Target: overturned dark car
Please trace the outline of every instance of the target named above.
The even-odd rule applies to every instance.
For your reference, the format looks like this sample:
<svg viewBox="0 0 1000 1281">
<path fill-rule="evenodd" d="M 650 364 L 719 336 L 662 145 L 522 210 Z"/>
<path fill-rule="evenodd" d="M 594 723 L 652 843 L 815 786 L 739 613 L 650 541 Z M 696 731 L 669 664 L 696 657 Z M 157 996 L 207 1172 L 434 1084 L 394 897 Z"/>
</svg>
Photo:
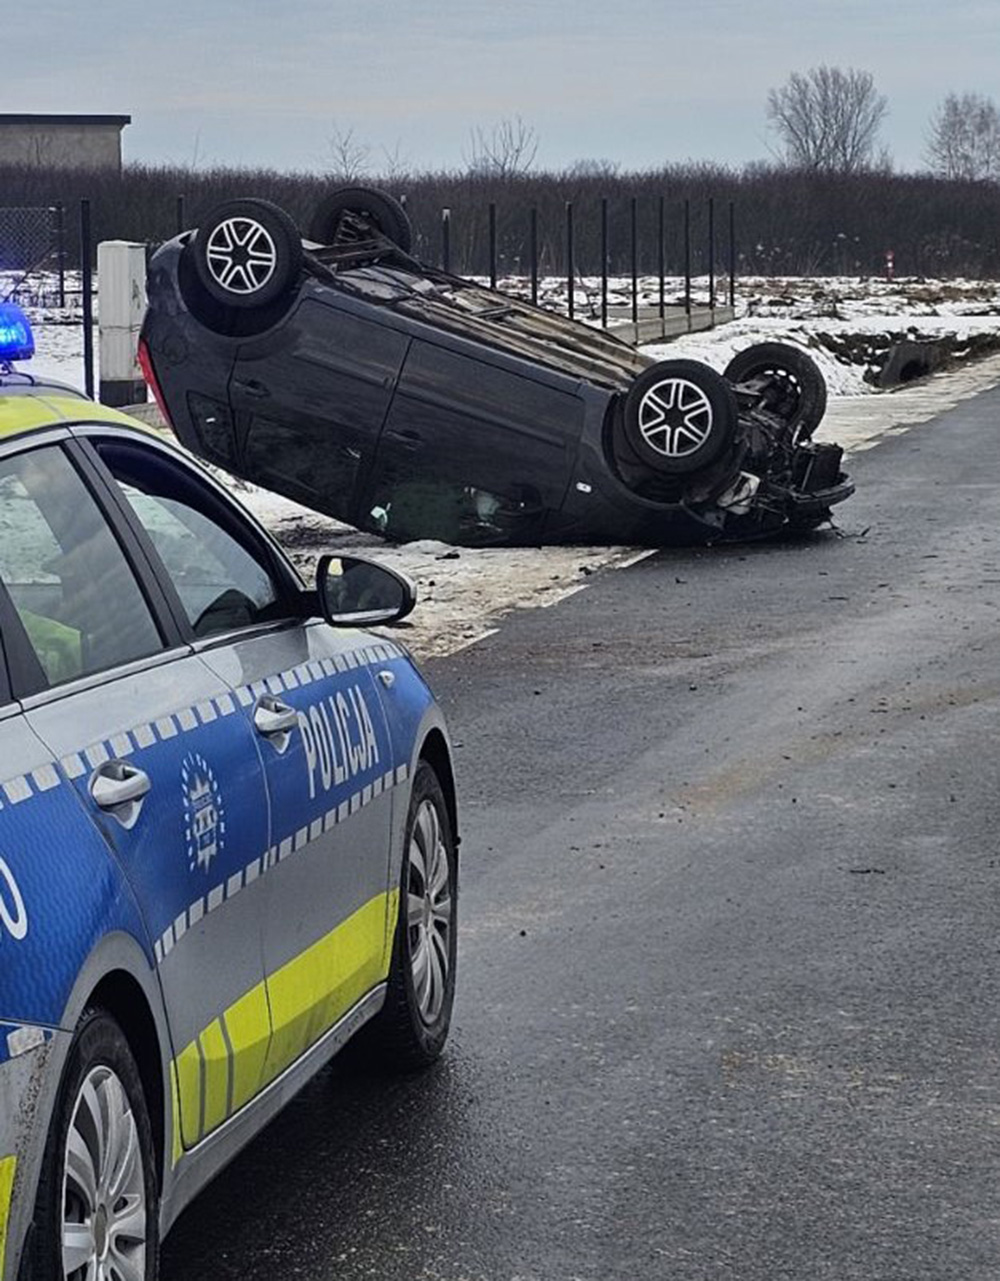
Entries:
<svg viewBox="0 0 1000 1281">
<path fill-rule="evenodd" d="M 209 462 L 348 523 L 396 541 L 429 538 L 465 545 L 616 542 L 647 545 L 755 537 L 787 527 L 815 528 L 852 492 L 838 445 L 811 442 L 827 403 L 823 376 L 804 351 L 768 342 L 739 353 L 722 375 L 691 359 L 654 362 L 605 333 L 419 263 L 410 255 L 411 233 L 405 211 L 391 197 L 367 188 L 334 191 L 317 210 L 304 241 L 288 214 L 263 200 L 243 199 L 218 206 L 199 226 L 162 246 L 151 260 L 140 355 L 147 378 L 180 440 Z"/>
</svg>

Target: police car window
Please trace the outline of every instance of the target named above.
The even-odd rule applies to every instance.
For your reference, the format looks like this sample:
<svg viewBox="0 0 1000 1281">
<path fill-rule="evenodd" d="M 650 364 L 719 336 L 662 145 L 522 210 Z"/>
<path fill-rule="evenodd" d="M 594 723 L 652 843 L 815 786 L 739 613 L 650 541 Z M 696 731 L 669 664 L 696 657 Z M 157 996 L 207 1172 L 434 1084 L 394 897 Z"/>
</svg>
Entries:
<svg viewBox="0 0 1000 1281">
<path fill-rule="evenodd" d="M 97 448 L 153 544 L 176 591 L 195 635 L 202 638 L 289 616 L 281 590 L 260 555 L 221 524 L 214 511 L 214 500 L 202 487 L 161 456 L 149 450 L 115 442 L 102 442 Z"/>
<path fill-rule="evenodd" d="M 154 653 L 162 648 L 161 637 L 148 606 L 120 546 L 86 486 L 60 447 L 50 447 L 0 461 L 0 574 L 50 686 Z"/>
</svg>

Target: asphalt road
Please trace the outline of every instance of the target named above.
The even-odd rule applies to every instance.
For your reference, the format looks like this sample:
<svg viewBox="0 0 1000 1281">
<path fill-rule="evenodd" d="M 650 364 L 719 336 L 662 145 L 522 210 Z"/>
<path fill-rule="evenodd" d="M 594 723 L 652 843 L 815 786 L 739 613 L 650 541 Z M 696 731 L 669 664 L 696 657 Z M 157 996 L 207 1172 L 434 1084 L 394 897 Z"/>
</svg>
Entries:
<svg viewBox="0 0 1000 1281">
<path fill-rule="evenodd" d="M 205 1278 L 414 1281 L 690 1281 L 728 1277 L 746 1281 L 994 1281 L 1000 1273 L 1000 866 L 997 716 L 1000 685 L 1000 389 L 856 458 L 857 496 L 841 509 L 841 531 L 770 545 L 663 552 L 627 571 L 602 576 L 572 600 L 510 619 L 493 639 L 429 668 L 457 739 L 464 826 L 460 994 L 447 1057 L 425 1077 L 400 1081 L 366 1079 L 336 1066 L 322 1074 L 185 1215 L 166 1245 L 163 1281 Z"/>
</svg>

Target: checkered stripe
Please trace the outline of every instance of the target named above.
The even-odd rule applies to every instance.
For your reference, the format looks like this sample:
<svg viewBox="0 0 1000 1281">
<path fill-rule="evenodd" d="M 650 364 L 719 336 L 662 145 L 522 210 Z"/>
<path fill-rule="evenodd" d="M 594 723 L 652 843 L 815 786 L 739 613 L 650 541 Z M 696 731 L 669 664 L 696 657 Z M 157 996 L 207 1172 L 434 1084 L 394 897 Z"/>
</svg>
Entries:
<svg viewBox="0 0 1000 1281">
<path fill-rule="evenodd" d="M 361 789 L 306 827 L 287 837 L 204 895 L 196 899 L 186 911 L 181 913 L 153 945 L 157 963 L 161 964 L 187 931 L 199 923 L 204 917 L 278 865 L 306 848 L 326 833 L 393 788 L 407 781 L 410 769 L 404 764 L 389 771 Z"/>
<path fill-rule="evenodd" d="M 237 712 L 237 706 L 250 707 L 263 695 L 279 696 L 287 691 L 305 688 L 328 677 L 405 657 L 405 651 L 387 639 L 330 658 L 315 660 L 181 709 L 155 721 L 145 722 L 65 757 L 57 762 L 69 780 L 76 780 L 110 760 L 123 758 L 161 741 L 172 739 Z M 186 932 L 207 915 L 289 857 L 303 849 L 362 808 L 408 779 L 408 767 L 405 763 L 379 776 L 308 826 L 287 837 L 195 901 L 153 942 L 157 965 L 162 963 Z M 54 761 L 0 783 L 0 810 L 28 801 L 60 785 L 59 769 Z"/>
<path fill-rule="evenodd" d="M 110 760 L 128 757 L 137 751 L 197 729 L 219 718 L 231 715 L 237 710 L 234 698 L 244 707 L 252 706 L 262 695 L 280 696 L 284 692 L 305 687 L 334 675 L 404 657 L 404 651 L 391 641 L 382 640 L 331 658 L 316 660 L 237 688 L 234 695 L 228 692 L 178 710 L 153 722 L 143 722 L 106 740 L 98 742 L 62 758 L 58 763 L 69 780 L 76 780 Z M 41 765 L 27 774 L 20 774 L 0 782 L 0 811 L 43 794 L 59 785 L 59 774 L 54 761 Z"/>
</svg>

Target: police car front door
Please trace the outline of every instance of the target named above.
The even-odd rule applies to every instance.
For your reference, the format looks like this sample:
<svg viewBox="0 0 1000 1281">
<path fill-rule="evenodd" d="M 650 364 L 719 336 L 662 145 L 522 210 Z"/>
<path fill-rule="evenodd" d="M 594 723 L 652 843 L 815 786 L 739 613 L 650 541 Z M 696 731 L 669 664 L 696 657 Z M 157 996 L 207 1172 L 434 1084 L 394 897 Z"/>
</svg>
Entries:
<svg viewBox="0 0 1000 1281">
<path fill-rule="evenodd" d="M 263 956 L 272 1038 L 262 1076 L 265 1084 L 277 1076 L 377 985 L 387 969 L 388 865 L 393 788 L 398 780 L 372 667 L 387 650 L 362 632 L 345 633 L 301 618 L 302 601 L 260 537 L 230 504 L 150 449 L 102 440 L 97 451 L 149 537 L 193 633 L 192 644 L 202 662 L 225 687 L 260 755 L 267 786 L 270 836 L 251 893 L 254 902 L 264 895 Z"/>
<path fill-rule="evenodd" d="M 387 974 L 396 899 L 388 883 L 392 810 L 396 786 L 406 779 L 406 765 L 396 765 L 376 685 L 378 672 L 385 667 L 390 649 L 364 633 L 335 631 L 320 622 L 238 642 L 205 655 L 262 734 L 275 717 L 295 713 L 286 732 L 264 735 L 262 750 L 271 801 L 272 833 L 264 931 L 264 958 L 273 1032 L 265 1077 L 276 1076 L 340 1023 L 359 1011 Z"/>
<path fill-rule="evenodd" d="M 265 784 L 253 736 L 223 682 L 186 646 L 166 652 L 159 626 L 105 513 L 66 452 L 55 444 L 0 460 L 5 526 L 0 572 L 37 665 L 39 689 L 22 699 L 26 723 L 51 752 L 58 774 L 73 786 L 81 805 L 123 868 L 137 900 L 156 965 L 170 1028 L 179 1106 L 176 1146 L 191 1147 L 259 1088 L 270 1035 L 261 954 L 261 898 L 252 888 L 268 838 Z"/>
</svg>

